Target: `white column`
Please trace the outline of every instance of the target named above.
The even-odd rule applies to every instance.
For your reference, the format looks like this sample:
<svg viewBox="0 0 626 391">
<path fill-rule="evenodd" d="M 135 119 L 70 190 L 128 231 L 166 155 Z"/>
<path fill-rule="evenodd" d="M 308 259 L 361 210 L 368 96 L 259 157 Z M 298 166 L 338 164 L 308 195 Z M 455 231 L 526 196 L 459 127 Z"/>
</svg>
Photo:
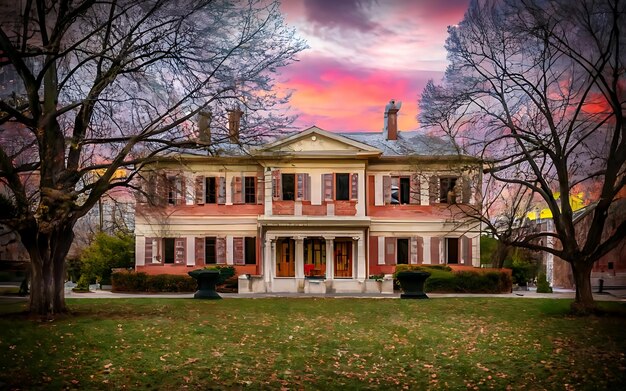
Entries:
<svg viewBox="0 0 626 391">
<path fill-rule="evenodd" d="M 430 199 L 429 195 L 430 187 L 429 182 L 426 177 L 420 176 L 420 201 L 421 205 L 429 205 L 429 201 Z"/>
<path fill-rule="evenodd" d="M 225 171 L 224 174 L 225 180 L 226 200 L 225 204 L 228 205 L 232 205 L 232 176 L 231 174 L 230 176 L 228 171 Z"/>
<path fill-rule="evenodd" d="M 226 264 L 229 265 L 233 265 L 234 263 L 233 250 L 234 252 L 233 240 L 233 236 L 231 235 L 227 235 L 226 238 Z"/>
<path fill-rule="evenodd" d="M 366 279 L 366 266 L 365 245 L 364 234 L 360 234 L 357 238 L 357 279 L 362 280 Z"/>
<path fill-rule="evenodd" d="M 262 271 L 264 278 L 264 282 L 270 282 L 271 276 L 272 249 L 272 241 L 268 238 L 266 238 L 264 248 L 263 264 Z"/>
<path fill-rule="evenodd" d="M 304 250 L 303 241 L 304 239 L 301 237 L 295 237 L 295 278 L 304 278 L 304 259 L 303 248 Z"/>
<path fill-rule="evenodd" d="M 135 265 L 138 266 L 144 266 L 145 264 L 145 236 L 136 236 L 135 239 Z"/>
<path fill-rule="evenodd" d="M 325 237 L 326 243 L 326 279 L 334 279 L 334 237 Z"/>
<path fill-rule="evenodd" d="M 189 266 L 194 266 L 195 264 L 195 237 L 188 237 L 190 236 L 186 237 L 186 265 Z"/>
<path fill-rule="evenodd" d="M 385 237 L 383 236 L 379 236 L 378 239 L 378 265 L 384 265 L 385 263 Z"/>
<path fill-rule="evenodd" d="M 365 191 L 366 183 L 366 174 L 364 170 L 358 172 L 359 176 L 358 177 L 358 200 L 356 206 L 356 216 L 365 216 L 365 209 L 366 199 L 365 195 L 366 189 Z"/>
<path fill-rule="evenodd" d="M 384 205 L 383 188 L 383 174 L 377 174 L 375 175 L 374 196 L 374 201 L 375 206 L 380 206 Z"/>
<path fill-rule="evenodd" d="M 311 195 L 311 205 L 322 205 L 322 185 L 321 174 L 317 173 L 310 173 Z"/>
<path fill-rule="evenodd" d="M 423 236 L 423 263 L 426 264 L 430 264 L 432 263 L 431 256 L 431 237 L 427 236 Z"/>
<path fill-rule="evenodd" d="M 269 271 L 269 277 L 267 281 L 271 281 L 271 278 L 274 278 L 276 273 L 275 274 L 276 262 L 276 241 L 275 239 L 271 241 L 270 254 L 270 259 L 268 271 Z"/>
</svg>

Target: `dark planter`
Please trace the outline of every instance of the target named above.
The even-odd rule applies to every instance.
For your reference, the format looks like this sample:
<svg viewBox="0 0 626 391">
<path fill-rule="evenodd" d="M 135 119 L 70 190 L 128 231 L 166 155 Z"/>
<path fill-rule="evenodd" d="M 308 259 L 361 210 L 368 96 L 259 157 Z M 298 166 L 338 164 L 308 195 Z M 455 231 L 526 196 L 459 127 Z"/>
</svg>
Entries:
<svg viewBox="0 0 626 391">
<path fill-rule="evenodd" d="M 403 292 L 401 295 L 401 299 L 428 299 L 428 296 L 424 292 L 424 285 L 427 278 L 431 275 L 429 272 L 421 271 L 403 271 L 398 273 L 396 277 L 399 282 Z"/>
<path fill-rule="evenodd" d="M 197 280 L 198 284 L 198 291 L 194 295 L 194 299 L 221 299 L 221 296 L 216 292 L 215 288 L 216 284 L 220 277 L 220 273 L 219 270 L 212 270 L 203 269 L 199 270 L 195 270 L 187 273 L 192 277 Z"/>
</svg>

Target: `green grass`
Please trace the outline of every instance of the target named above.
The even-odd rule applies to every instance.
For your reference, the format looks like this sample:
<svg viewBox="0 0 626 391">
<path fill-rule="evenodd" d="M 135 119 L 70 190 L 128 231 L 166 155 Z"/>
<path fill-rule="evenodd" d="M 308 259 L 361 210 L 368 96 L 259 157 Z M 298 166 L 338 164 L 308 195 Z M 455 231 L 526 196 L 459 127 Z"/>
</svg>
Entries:
<svg viewBox="0 0 626 391">
<path fill-rule="evenodd" d="M 626 381 L 625 305 L 618 303 L 607 303 L 616 314 L 583 318 L 567 316 L 570 301 L 549 299 L 450 298 L 419 301 L 383 299 L 235 299 L 216 301 L 202 301 L 187 299 L 68 299 L 72 314 L 50 323 L 33 322 L 18 314 L 24 304 L 5 304 L 0 308 L 0 389 L 172 389 L 296 389 L 498 389 L 619 389 Z"/>
</svg>

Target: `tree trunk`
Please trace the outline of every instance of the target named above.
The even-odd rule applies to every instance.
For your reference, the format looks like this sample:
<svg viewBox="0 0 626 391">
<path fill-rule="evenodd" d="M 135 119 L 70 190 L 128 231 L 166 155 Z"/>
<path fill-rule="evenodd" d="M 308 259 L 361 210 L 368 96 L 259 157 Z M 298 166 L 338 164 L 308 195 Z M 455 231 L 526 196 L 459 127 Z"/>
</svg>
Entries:
<svg viewBox="0 0 626 391">
<path fill-rule="evenodd" d="M 593 264 L 582 261 L 571 262 L 572 270 L 576 288 L 576 295 L 574 303 L 572 303 L 572 311 L 575 313 L 585 315 L 592 313 L 596 308 L 596 304 L 593 298 L 590 279 L 591 271 Z"/>
<path fill-rule="evenodd" d="M 59 228 L 55 228 L 52 234 L 37 232 L 36 239 L 26 237 L 22 241 L 29 253 L 31 260 L 31 282 L 29 306 L 29 313 L 44 320 L 52 320 L 56 314 L 67 312 L 64 293 L 65 273 L 65 260 L 73 239 L 73 233 L 71 224 Z"/>
</svg>

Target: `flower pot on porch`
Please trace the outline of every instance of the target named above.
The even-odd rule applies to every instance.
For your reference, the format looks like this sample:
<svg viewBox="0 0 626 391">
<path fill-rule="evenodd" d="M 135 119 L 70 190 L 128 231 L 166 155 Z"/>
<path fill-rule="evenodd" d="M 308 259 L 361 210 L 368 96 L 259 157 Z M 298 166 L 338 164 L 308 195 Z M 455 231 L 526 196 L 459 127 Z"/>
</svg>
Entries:
<svg viewBox="0 0 626 391">
<path fill-rule="evenodd" d="M 398 280 L 402 289 L 401 299 L 428 299 L 428 297 L 424 291 L 424 285 L 427 278 L 431 275 L 429 272 L 421 271 L 403 271 L 398 273 L 396 277 Z"/>
<path fill-rule="evenodd" d="M 194 296 L 195 299 L 221 299 L 221 296 L 216 292 L 215 288 L 216 284 L 220 277 L 220 270 L 213 270 L 201 269 L 199 270 L 195 270 L 187 273 L 192 277 L 197 280 L 198 284 L 198 289 Z"/>
</svg>

